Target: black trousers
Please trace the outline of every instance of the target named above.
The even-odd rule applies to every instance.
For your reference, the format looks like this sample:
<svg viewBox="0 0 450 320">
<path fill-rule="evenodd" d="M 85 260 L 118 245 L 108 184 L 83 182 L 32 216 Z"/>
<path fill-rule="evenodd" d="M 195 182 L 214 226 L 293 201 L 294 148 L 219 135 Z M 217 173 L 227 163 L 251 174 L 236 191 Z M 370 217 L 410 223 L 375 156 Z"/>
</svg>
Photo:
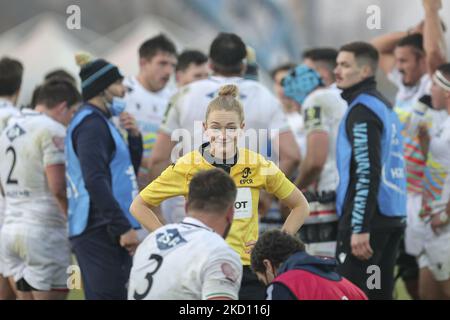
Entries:
<svg viewBox="0 0 450 320">
<path fill-rule="evenodd" d="M 132 259 L 126 250 L 117 243 L 112 240 L 107 231 L 105 225 L 75 238 L 71 239 L 72 247 L 80 267 L 84 288 L 85 300 L 127 300 L 127 285 L 132 264 Z"/>
<path fill-rule="evenodd" d="M 376 231 L 370 232 L 370 244 L 373 251 L 373 256 L 368 260 L 360 260 L 351 254 L 351 231 L 345 231 L 339 230 L 338 235 L 336 253 L 336 258 L 338 262 L 338 272 L 365 292 L 369 299 L 374 300 L 393 300 L 394 278 L 394 269 L 403 232 L 403 227 Z M 374 280 L 376 276 L 379 276 L 379 281 Z M 376 268 L 370 266 L 376 266 Z"/>
<path fill-rule="evenodd" d="M 243 276 L 239 293 L 239 300 L 264 300 L 266 293 L 265 287 L 258 279 L 256 275 L 249 266 L 243 266 Z"/>
</svg>

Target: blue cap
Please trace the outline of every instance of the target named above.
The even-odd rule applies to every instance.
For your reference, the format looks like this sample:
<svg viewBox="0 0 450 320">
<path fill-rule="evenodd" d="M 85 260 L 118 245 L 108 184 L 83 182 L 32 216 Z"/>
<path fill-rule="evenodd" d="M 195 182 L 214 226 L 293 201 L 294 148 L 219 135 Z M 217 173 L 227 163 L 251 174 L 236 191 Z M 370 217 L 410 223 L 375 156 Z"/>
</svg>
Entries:
<svg viewBox="0 0 450 320">
<path fill-rule="evenodd" d="M 300 104 L 302 104 L 308 95 L 319 86 L 323 86 L 322 80 L 319 74 L 314 70 L 310 68 L 305 65 L 301 64 L 296 67 L 290 71 L 288 75 L 282 80 L 282 84 L 284 91 L 285 96 L 294 100 Z"/>
</svg>

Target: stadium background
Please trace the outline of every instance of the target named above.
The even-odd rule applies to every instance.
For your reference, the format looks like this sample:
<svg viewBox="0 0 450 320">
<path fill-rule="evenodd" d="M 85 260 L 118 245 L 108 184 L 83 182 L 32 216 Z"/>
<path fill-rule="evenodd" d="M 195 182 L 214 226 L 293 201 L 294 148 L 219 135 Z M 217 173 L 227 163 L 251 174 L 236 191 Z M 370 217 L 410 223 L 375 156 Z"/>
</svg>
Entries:
<svg viewBox="0 0 450 320">
<path fill-rule="evenodd" d="M 319 0 L 158 0 L 74 0 L 70 1 L 40 0 L 36 1 L 16 0 L 0 0 L 0 56 L 7 55 L 21 60 L 25 65 L 24 80 L 19 105 L 28 105 L 34 87 L 49 70 L 62 67 L 76 75 L 78 71 L 74 61 L 74 53 L 81 50 L 103 57 L 119 65 L 125 74 L 134 74 L 138 71 L 137 48 L 144 40 L 160 32 L 165 33 L 174 40 L 180 50 L 187 48 L 197 48 L 206 52 L 209 44 L 218 31 L 236 32 L 250 45 L 255 48 L 261 72 L 261 81 L 271 86 L 267 71 L 275 66 L 288 61 L 299 62 L 302 50 L 317 46 L 329 46 L 338 47 L 343 43 L 355 40 L 368 40 L 378 35 L 395 30 L 403 30 L 417 23 L 423 16 L 420 0 L 399 0 L 393 1 L 369 0 L 347 0 L 341 1 Z M 78 5 L 81 10 L 81 30 L 69 30 L 66 25 L 67 9 L 71 5 Z M 381 29 L 371 30 L 365 25 L 369 15 L 366 11 L 369 5 L 378 5 L 381 10 Z M 382 91 L 389 97 L 393 97 L 394 89 L 380 74 L 379 79 Z M 407 298 L 403 285 L 399 283 L 396 289 L 396 296 L 401 299 Z M 73 291 L 69 298 L 78 299 L 82 297 L 81 291 Z M 441 16 L 450 16 L 450 6 L 444 6 Z M 446 33 L 447 46 L 450 46 L 450 32 Z"/>
</svg>

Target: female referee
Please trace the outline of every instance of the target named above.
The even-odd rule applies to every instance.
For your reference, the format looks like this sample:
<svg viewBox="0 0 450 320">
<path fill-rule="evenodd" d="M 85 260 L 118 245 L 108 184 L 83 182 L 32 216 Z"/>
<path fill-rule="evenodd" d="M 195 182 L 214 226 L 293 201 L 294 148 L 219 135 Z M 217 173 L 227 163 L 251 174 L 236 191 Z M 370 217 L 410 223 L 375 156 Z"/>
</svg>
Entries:
<svg viewBox="0 0 450 320">
<path fill-rule="evenodd" d="M 170 166 L 156 179 L 147 186 L 133 201 L 130 210 L 133 215 L 146 229 L 153 231 L 163 225 L 152 210 L 164 200 L 181 195 L 187 196 L 189 182 L 198 171 L 211 169 L 215 167 L 221 168 L 230 174 L 238 189 L 235 205 L 234 219 L 229 234 L 226 239 L 229 245 L 240 255 L 244 270 L 239 299 L 264 299 L 265 290 L 250 268 L 250 252 L 258 238 L 258 208 L 259 192 L 263 189 L 277 197 L 283 204 L 291 209 L 290 214 L 283 225 L 282 230 L 290 234 L 295 235 L 309 214 L 309 205 L 300 190 L 296 188 L 294 184 L 289 181 L 276 165 L 259 154 L 244 148 L 237 148 L 239 134 L 244 128 L 244 114 L 242 105 L 236 98 L 238 94 L 238 88 L 234 85 L 226 85 L 220 88 L 218 96 L 209 103 L 203 126 L 209 141 L 201 146 L 198 150 L 193 151 L 180 158 L 176 163 Z"/>
</svg>

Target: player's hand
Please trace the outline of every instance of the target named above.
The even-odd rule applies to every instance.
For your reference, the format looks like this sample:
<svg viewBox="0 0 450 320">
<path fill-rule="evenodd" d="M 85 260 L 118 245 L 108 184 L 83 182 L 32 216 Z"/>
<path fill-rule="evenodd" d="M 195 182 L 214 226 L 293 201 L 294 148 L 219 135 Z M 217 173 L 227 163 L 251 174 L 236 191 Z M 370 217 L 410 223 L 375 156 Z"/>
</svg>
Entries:
<svg viewBox="0 0 450 320">
<path fill-rule="evenodd" d="M 136 249 L 139 244 L 138 234 L 137 233 L 134 229 L 130 229 L 130 230 L 120 236 L 120 245 L 126 249 L 129 253 L 130 255 L 134 255 Z"/>
<path fill-rule="evenodd" d="M 450 217 L 447 215 L 450 213 L 446 212 L 442 212 L 441 214 L 437 214 L 433 215 L 433 216 L 430 223 L 432 229 L 435 234 L 439 234 L 440 228 L 441 228 L 445 226 L 450 223 Z"/>
<path fill-rule="evenodd" d="M 247 249 L 245 251 L 246 254 L 251 254 L 252 251 L 256 243 L 256 242 L 257 241 L 253 240 L 251 241 L 250 241 L 246 243 L 245 244 L 245 245 Z"/>
<path fill-rule="evenodd" d="M 351 242 L 352 254 L 356 257 L 361 260 L 367 260 L 371 258 L 373 254 L 373 251 L 370 245 L 370 234 L 368 233 L 363 233 L 359 234 L 352 234 L 351 238 Z"/>
<path fill-rule="evenodd" d="M 139 136 L 140 132 L 137 126 L 135 118 L 129 113 L 127 112 L 123 112 L 119 115 L 120 125 L 123 129 L 124 129 L 128 131 L 129 135 L 135 137 Z"/>
<path fill-rule="evenodd" d="M 422 3 L 425 11 L 431 11 L 435 12 L 439 11 L 442 7 L 442 3 L 441 0 L 422 0 Z"/>
</svg>

